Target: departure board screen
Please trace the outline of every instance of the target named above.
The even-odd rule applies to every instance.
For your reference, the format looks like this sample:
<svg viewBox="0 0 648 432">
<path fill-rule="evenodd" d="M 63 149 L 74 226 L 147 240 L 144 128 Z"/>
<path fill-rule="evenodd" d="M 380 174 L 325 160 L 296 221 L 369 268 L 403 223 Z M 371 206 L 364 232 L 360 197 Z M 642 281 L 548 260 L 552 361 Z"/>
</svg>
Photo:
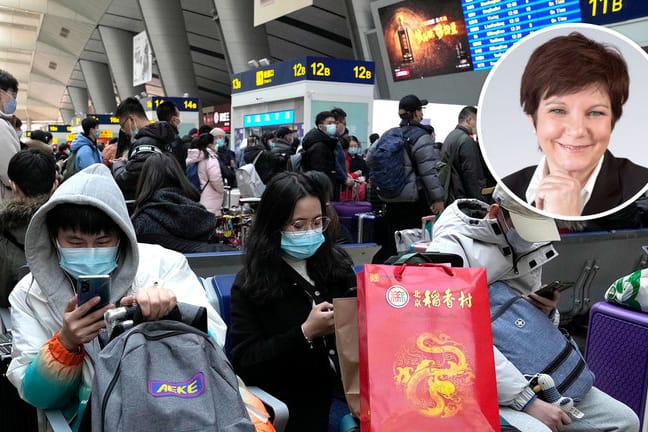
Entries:
<svg viewBox="0 0 648 432">
<path fill-rule="evenodd" d="M 511 45 L 531 32 L 553 24 L 573 22 L 581 22 L 581 16 L 579 0 L 463 0 L 463 11 L 468 30 L 469 44 L 474 70 L 490 69 Z"/>
<path fill-rule="evenodd" d="M 483 70 L 492 68 L 500 57 L 517 41 L 532 32 L 554 24 L 582 22 L 605 24 L 648 16 L 648 0 L 417 0 L 396 1 L 382 0 L 376 8 L 394 82 L 458 72 Z"/>
</svg>

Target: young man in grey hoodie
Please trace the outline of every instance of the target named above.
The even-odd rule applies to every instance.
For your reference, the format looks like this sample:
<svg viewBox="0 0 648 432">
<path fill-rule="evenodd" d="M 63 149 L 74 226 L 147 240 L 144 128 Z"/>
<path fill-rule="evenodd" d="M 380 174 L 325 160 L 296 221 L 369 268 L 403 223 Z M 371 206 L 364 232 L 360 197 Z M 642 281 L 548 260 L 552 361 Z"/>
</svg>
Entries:
<svg viewBox="0 0 648 432">
<path fill-rule="evenodd" d="M 102 315 L 115 304 L 139 304 L 146 319 L 153 320 L 163 317 L 179 302 L 207 307 L 209 333 L 220 346 L 224 345 L 226 326 L 218 314 L 209 304 L 204 290 L 183 255 L 156 245 L 138 244 L 121 191 L 104 165 L 96 164 L 81 171 L 62 184 L 33 217 L 25 236 L 25 251 L 31 272 L 18 283 L 9 298 L 12 309 L 13 333 L 13 358 L 6 375 L 15 386 L 24 400 L 41 409 L 61 409 L 75 432 L 81 424 L 90 394 L 94 372 L 93 359 L 101 350 L 96 335 L 105 325 Z M 95 311 L 90 310 L 101 300 L 98 296 L 81 305 L 77 305 L 76 280 L 81 274 L 111 274 L 110 304 Z"/>
</svg>

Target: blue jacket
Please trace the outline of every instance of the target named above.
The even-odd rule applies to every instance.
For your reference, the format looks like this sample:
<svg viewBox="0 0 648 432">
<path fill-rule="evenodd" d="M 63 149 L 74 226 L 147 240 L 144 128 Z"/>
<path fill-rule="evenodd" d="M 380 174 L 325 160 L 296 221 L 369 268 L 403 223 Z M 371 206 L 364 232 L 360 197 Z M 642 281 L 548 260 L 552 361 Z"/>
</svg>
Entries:
<svg viewBox="0 0 648 432">
<path fill-rule="evenodd" d="M 76 152 L 76 162 L 77 170 L 81 170 L 95 163 L 102 163 L 103 159 L 101 153 L 96 146 L 96 142 L 93 141 L 83 133 L 79 133 L 71 145 L 71 152 Z"/>
</svg>

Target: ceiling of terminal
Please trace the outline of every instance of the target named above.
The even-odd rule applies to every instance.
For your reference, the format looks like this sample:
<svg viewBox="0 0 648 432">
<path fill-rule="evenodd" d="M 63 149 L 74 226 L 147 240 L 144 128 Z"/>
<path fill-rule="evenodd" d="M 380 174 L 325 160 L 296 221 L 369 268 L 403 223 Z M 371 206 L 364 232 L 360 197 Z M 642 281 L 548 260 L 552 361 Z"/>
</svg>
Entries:
<svg viewBox="0 0 648 432">
<path fill-rule="evenodd" d="M 134 0 L 0 0 L 0 68 L 11 72 L 19 81 L 18 109 L 16 115 L 25 121 L 38 122 L 61 121 L 60 109 L 75 111 L 67 87 L 88 88 L 78 60 L 110 64 L 97 26 L 105 26 L 124 30 L 137 34 L 145 28 L 138 2 Z M 280 61 L 302 55 L 347 58 L 354 58 L 344 2 L 315 0 L 314 5 L 265 24 L 272 61 Z M 230 71 L 226 62 L 213 0 L 181 0 L 184 20 L 200 98 L 204 106 L 226 102 L 230 96 Z M 146 87 L 147 93 L 154 95 L 165 94 L 154 59 L 153 79 Z"/>
</svg>

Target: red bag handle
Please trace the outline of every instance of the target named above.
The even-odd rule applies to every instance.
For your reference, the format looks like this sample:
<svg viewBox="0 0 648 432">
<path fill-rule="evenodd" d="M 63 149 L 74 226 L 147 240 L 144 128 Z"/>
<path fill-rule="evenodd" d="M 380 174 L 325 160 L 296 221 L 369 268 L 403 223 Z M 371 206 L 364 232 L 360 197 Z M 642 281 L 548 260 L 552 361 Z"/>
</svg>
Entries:
<svg viewBox="0 0 648 432">
<path fill-rule="evenodd" d="M 454 274 L 453 270 L 449 267 L 445 265 L 441 264 L 431 263 L 419 263 L 415 264 L 409 263 L 405 263 L 401 265 L 394 268 L 394 275 L 397 280 L 402 280 L 402 276 L 407 266 L 408 267 L 430 267 L 439 268 L 445 271 L 446 274 L 452 277 Z"/>
</svg>

